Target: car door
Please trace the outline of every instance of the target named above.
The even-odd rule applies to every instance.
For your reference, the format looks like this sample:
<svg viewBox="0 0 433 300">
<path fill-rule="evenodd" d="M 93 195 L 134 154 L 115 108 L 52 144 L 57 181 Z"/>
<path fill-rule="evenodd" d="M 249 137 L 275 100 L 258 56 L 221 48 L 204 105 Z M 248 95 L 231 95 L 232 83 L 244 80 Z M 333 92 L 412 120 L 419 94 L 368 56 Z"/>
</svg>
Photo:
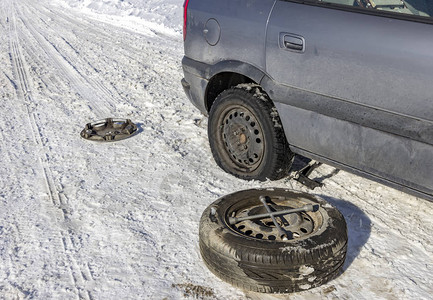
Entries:
<svg viewBox="0 0 433 300">
<path fill-rule="evenodd" d="M 264 80 L 263 85 L 275 102 L 282 119 L 287 139 L 296 152 L 323 159 L 357 171 L 361 171 L 394 183 L 405 185 L 415 190 L 433 194 L 433 19 L 427 16 L 432 12 L 427 1 L 391 1 L 348 0 L 312 1 L 276 1 L 268 23 L 266 39 L 266 71 L 269 76 Z"/>
</svg>

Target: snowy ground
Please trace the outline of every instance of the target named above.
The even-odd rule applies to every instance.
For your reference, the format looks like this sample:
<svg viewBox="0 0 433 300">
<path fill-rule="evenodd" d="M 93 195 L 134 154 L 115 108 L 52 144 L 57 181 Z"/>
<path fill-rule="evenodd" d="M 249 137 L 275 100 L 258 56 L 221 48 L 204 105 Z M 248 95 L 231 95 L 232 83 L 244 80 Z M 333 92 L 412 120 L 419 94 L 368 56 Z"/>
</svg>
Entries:
<svg viewBox="0 0 433 300">
<path fill-rule="evenodd" d="M 262 183 L 237 180 L 218 169 L 212 159 L 207 142 L 206 121 L 188 101 L 180 85 L 182 74 L 180 62 L 183 52 L 181 32 L 183 0 L 116 1 L 100 0 L 1 0 L 0 5 L 0 159 L 0 299 L 180 299 L 184 298 L 217 299 L 285 299 L 290 296 L 245 293 L 221 281 L 208 271 L 201 260 L 198 248 L 198 224 L 201 213 L 210 203 L 225 194 L 252 187 L 287 187 L 306 191 L 304 187 L 287 179 Z M 338 207 L 347 219 L 349 234 L 349 251 L 343 275 L 319 288 L 291 295 L 289 299 L 429 299 L 433 293 L 433 203 L 413 197 L 362 178 L 322 165 L 314 176 L 329 176 L 323 188 L 314 191 Z M 140 133 L 132 138 L 116 143 L 95 143 L 81 139 L 79 133 L 86 123 L 111 116 L 130 118 L 140 126 Z"/>
</svg>

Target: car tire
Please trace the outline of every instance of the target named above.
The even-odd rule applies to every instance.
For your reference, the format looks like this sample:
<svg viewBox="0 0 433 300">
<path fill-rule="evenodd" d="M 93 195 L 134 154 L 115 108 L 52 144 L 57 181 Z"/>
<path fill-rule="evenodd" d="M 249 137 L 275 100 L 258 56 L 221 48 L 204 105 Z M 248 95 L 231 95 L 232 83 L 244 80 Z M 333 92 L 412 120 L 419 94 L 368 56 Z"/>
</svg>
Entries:
<svg viewBox="0 0 433 300">
<path fill-rule="evenodd" d="M 294 155 L 289 148 L 277 110 L 271 101 L 258 85 L 250 84 L 242 84 L 224 91 L 216 99 L 210 110 L 208 126 L 208 136 L 211 150 L 216 163 L 225 171 L 239 178 L 247 180 L 258 180 L 263 181 L 267 179 L 276 180 L 287 176 L 292 163 Z"/>
<path fill-rule="evenodd" d="M 203 213 L 200 221 L 199 238 L 200 251 L 203 259 L 208 268 L 217 276 L 223 280 L 241 289 L 257 292 L 270 293 L 288 293 L 306 290 L 322 285 L 340 274 L 345 260 L 347 248 L 347 229 L 345 220 L 339 211 L 321 198 L 313 195 L 281 189 L 252 189 L 234 193 L 220 198 L 208 207 Z M 286 240 L 279 239 L 277 231 L 270 218 L 258 220 L 247 220 L 234 224 L 230 224 L 230 218 L 266 212 L 263 204 L 259 201 L 260 197 L 265 197 L 268 204 L 278 210 L 301 207 L 305 205 L 312 205 L 316 209 L 308 212 L 294 213 L 275 218 L 281 222 L 289 221 L 294 223 L 285 227 L 288 232 L 292 232 L 292 237 Z M 299 231 L 296 236 L 294 231 Z"/>
</svg>

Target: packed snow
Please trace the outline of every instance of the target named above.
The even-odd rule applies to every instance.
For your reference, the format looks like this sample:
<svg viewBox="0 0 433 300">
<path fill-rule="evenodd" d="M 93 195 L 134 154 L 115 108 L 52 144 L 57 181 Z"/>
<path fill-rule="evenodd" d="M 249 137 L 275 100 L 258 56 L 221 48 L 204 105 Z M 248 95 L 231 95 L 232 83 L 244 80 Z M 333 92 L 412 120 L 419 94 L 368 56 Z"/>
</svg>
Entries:
<svg viewBox="0 0 433 300">
<path fill-rule="evenodd" d="M 212 159 L 207 140 L 207 119 L 187 100 L 180 83 L 182 76 L 182 0 L 123 1 L 119 0 L 1 0 L 0 5 L 0 164 L 0 299 L 289 299 L 429 299 L 433 293 L 433 203 L 414 197 L 360 177 L 323 165 L 311 175 L 323 180 L 324 186 L 313 191 L 288 178 L 274 182 L 248 182 L 237 179 L 221 171 Z M 318 194 L 342 211 L 348 225 L 349 243 L 344 272 L 337 278 L 323 286 L 291 295 L 271 295 L 246 292 L 235 288 L 215 277 L 204 265 L 198 249 L 198 227 L 201 214 L 208 205 L 225 194 L 253 187 L 284 187 Z M 126 140 L 110 143 L 90 142 L 79 137 L 84 124 L 108 117 L 129 118 L 139 125 L 139 133 Z"/>
</svg>

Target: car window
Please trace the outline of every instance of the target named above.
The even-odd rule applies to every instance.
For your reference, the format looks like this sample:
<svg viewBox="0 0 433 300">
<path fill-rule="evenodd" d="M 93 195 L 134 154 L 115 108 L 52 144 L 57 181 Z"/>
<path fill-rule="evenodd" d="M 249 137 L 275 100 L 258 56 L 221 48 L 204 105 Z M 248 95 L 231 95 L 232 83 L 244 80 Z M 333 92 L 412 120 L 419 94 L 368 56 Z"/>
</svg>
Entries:
<svg viewBox="0 0 433 300">
<path fill-rule="evenodd" d="M 429 17 L 433 17 L 433 1 L 425 0 L 319 0 L 318 2 L 351 6 L 390 12 L 399 13 L 418 16 Z"/>
</svg>

